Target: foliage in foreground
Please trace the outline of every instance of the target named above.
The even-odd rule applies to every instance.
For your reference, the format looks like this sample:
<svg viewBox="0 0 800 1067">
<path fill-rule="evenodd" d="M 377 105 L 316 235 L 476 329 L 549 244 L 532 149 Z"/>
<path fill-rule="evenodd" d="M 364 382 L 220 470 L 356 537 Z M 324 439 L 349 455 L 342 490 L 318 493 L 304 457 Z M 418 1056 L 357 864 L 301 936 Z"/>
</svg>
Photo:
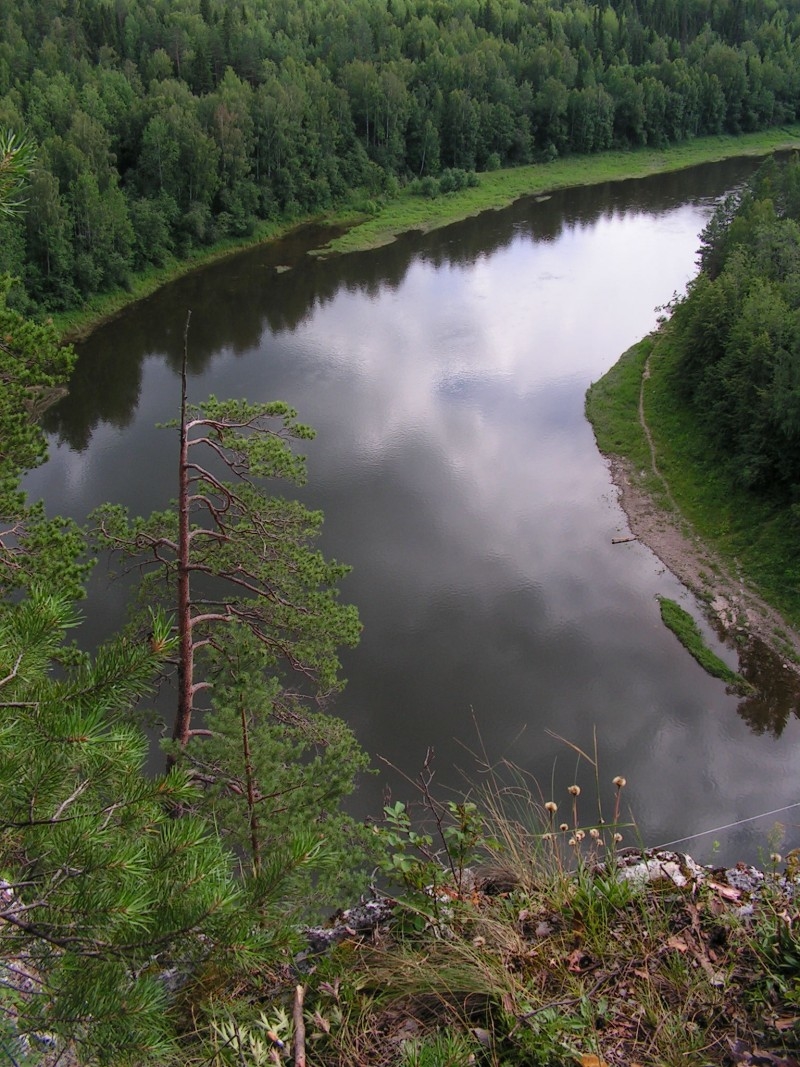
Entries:
<svg viewBox="0 0 800 1067">
<path fill-rule="evenodd" d="M 18 480 L 45 457 L 44 440 L 36 418 L 50 391 L 63 385 L 73 363 L 72 351 L 59 349 L 52 328 L 36 326 L 5 305 L 7 285 L 0 292 L 2 400 L 0 404 L 0 815 L 0 1053 L 13 1062 L 38 1061 L 41 1046 L 91 1063 L 163 1063 L 180 1048 L 183 1034 L 205 1026 L 209 1004 L 237 989 L 244 974 L 250 986 L 271 981 L 297 944 L 297 921 L 354 876 L 367 842 L 338 807 L 366 761 L 349 730 L 335 720 L 301 714 L 305 699 L 339 687 L 335 649 L 343 633 L 357 637 L 356 611 L 335 605 L 335 581 L 344 571 L 307 547 L 322 517 L 272 497 L 243 477 L 297 473 L 303 465 L 274 433 L 257 434 L 255 424 L 206 426 L 217 459 L 230 447 L 234 488 L 199 467 L 179 523 L 164 514 L 154 556 L 165 557 L 176 524 L 192 539 L 188 512 L 205 501 L 212 526 L 192 531 L 203 543 L 190 562 L 200 572 L 239 583 L 240 598 L 204 602 L 198 615 L 231 624 L 228 641 L 194 633 L 217 683 L 213 743 L 203 757 L 176 767 L 182 746 L 163 778 L 144 773 L 150 743 L 140 724 L 153 717 L 147 700 L 175 657 L 187 628 L 174 627 L 175 589 L 166 594 L 167 611 L 150 604 L 140 625 L 112 638 L 91 656 L 65 643 L 78 618 L 73 601 L 82 594 L 84 532 L 28 506 Z M 282 687 L 275 664 L 280 650 L 306 679 L 318 673 L 319 687 Z M 184 600 L 191 624 L 198 621 L 197 601 Z M 251 848 L 250 866 L 227 846 Z M 259 614 L 267 629 L 242 625 Z M 189 687 L 190 699 L 211 680 Z M 242 415 L 236 403 L 219 408 Z M 176 567 L 189 572 L 186 556 Z"/>
<path fill-rule="evenodd" d="M 332 695 L 342 689 L 338 648 L 356 644 L 361 629 L 356 609 L 339 601 L 338 582 L 349 568 L 325 558 L 315 546 L 323 515 L 277 493 L 280 482 L 303 484 L 306 462 L 291 446 L 314 435 L 311 429 L 297 422 L 295 411 L 282 403 L 252 405 L 242 400 L 220 401 L 213 397 L 197 407 L 188 404 L 185 347 L 179 432 L 178 498 L 169 510 L 130 520 L 123 508 L 106 505 L 95 514 L 98 542 L 133 560 L 141 572 L 139 598 L 163 604 L 176 618 L 177 704 L 166 767 L 184 761 L 204 787 L 192 808 L 208 817 L 220 836 L 248 856 L 247 867 L 256 881 L 283 871 L 286 913 L 308 916 L 339 901 L 341 894 L 363 884 L 368 835 L 340 808 L 368 761 L 345 722 L 324 713 Z M 197 694 L 208 693 L 210 704 L 198 709 Z M 195 727 L 198 710 L 206 712 L 202 729 Z"/>
<path fill-rule="evenodd" d="M 59 519 L 47 519 L 40 504 L 28 505 L 19 486 L 21 475 L 40 464 L 45 456 L 45 440 L 36 420 L 56 396 L 61 395 L 75 362 L 74 349 L 59 345 L 59 335 L 52 323 L 37 324 L 10 307 L 8 302 L 14 279 L 0 274 L 0 453 L 0 596 L 7 596 L 37 581 L 78 598 L 86 566 L 77 563 L 84 550 L 84 541 L 73 522 Z M 3 177 L 0 169 L 0 215 L 3 209 Z M 0 155 L 3 147 L 0 133 Z"/>
<path fill-rule="evenodd" d="M 620 851 L 622 778 L 613 779 L 613 815 L 603 822 L 601 806 L 584 822 L 579 787 L 570 786 L 562 814 L 556 801 L 539 802 L 513 768 L 494 769 L 483 793 L 443 803 L 432 796 L 429 778 L 422 777 L 419 819 L 400 803 L 387 807 L 385 823 L 375 831 L 387 848 L 384 872 L 395 884 L 393 919 L 367 935 L 355 931 L 331 953 L 306 960 L 305 969 L 275 988 L 269 1006 L 244 987 L 235 1003 L 218 1004 L 209 1042 L 185 1047 L 183 1064 L 246 1067 L 294 1060 L 324 1067 L 439 1067 L 478 1063 L 490 1067 L 559 1067 L 566 1064 L 657 1067 L 770 1064 L 794 1065 L 800 1046 L 800 988 L 797 969 L 800 947 L 793 917 L 794 862 L 790 856 L 785 877 L 776 872 L 781 857 L 773 854 L 771 870 L 750 882 L 696 867 L 688 857 L 672 853 L 642 854 L 637 848 Z"/>
<path fill-rule="evenodd" d="M 243 896 L 231 875 L 231 861 L 202 819 L 171 819 L 170 808 L 196 795 L 185 772 L 154 780 L 142 774 L 147 747 L 145 737 L 119 719 L 130 704 L 147 694 L 160 660 L 148 641 L 135 645 L 118 638 L 56 679 L 50 665 L 60 656 L 66 631 L 78 621 L 68 599 L 34 591 L 22 604 L 0 612 L 0 706 L 3 714 L 0 738 L 0 842 L 2 846 L 0 948 L 3 1014 L 17 1042 L 42 1031 L 81 1044 L 85 1054 L 104 1059 L 120 1048 L 142 1059 L 167 1052 L 171 1041 L 166 970 L 179 964 L 187 971 L 217 957 L 244 962 L 260 941 L 255 929 L 245 938 Z M 153 629 L 165 654 L 169 652 L 168 622 L 154 615 Z"/>
</svg>

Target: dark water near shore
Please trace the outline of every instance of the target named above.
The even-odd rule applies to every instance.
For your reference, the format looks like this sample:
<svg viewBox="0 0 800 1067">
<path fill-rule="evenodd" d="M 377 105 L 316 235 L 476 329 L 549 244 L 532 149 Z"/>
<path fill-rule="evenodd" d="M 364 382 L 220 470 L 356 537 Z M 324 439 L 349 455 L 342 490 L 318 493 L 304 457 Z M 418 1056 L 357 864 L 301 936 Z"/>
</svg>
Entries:
<svg viewBox="0 0 800 1067">
<path fill-rule="evenodd" d="M 690 835 L 793 803 L 799 739 L 797 718 L 774 687 L 766 701 L 746 707 L 698 667 L 659 620 L 657 593 L 696 609 L 678 583 L 641 544 L 611 545 L 628 528 L 583 411 L 585 389 L 656 323 L 658 311 L 693 276 L 699 234 L 717 198 L 752 171 L 753 162 L 735 161 L 662 177 L 561 192 L 544 201 L 529 200 L 425 236 L 411 234 L 375 252 L 322 259 L 305 254 L 320 238 L 311 228 L 188 277 L 126 312 L 84 344 L 71 395 L 48 414 L 52 458 L 28 479 L 28 492 L 80 520 L 101 500 L 121 502 L 145 514 L 175 494 L 175 436 L 154 426 L 176 416 L 184 323 L 191 308 L 191 398 L 234 396 L 287 400 L 318 433 L 308 449 L 307 503 L 325 511 L 324 551 L 354 565 L 342 595 L 358 605 L 365 628 L 361 645 L 344 658 L 349 685 L 335 707 L 369 750 L 413 777 L 432 746 L 440 784 L 459 785 L 458 767 L 473 772 L 470 750 L 481 744 L 491 760 L 507 757 L 536 777 L 544 794 L 563 802 L 577 757 L 553 732 L 590 751 L 596 735 L 602 784 L 623 773 L 641 837 L 649 846 Z M 708 860 L 716 838 L 722 859 L 758 859 L 774 816 L 707 836 L 685 846 L 699 859 Z M 83 639 L 95 643 L 120 624 L 125 590 L 107 584 L 102 565 L 93 576 Z M 359 812 L 378 813 L 385 784 L 400 798 L 412 791 L 382 765 L 355 800 Z M 785 849 L 798 843 L 795 812 L 787 813 Z M 577 773 L 586 797 L 595 792 L 586 766 Z M 736 656 L 714 645 L 732 666 Z"/>
</svg>

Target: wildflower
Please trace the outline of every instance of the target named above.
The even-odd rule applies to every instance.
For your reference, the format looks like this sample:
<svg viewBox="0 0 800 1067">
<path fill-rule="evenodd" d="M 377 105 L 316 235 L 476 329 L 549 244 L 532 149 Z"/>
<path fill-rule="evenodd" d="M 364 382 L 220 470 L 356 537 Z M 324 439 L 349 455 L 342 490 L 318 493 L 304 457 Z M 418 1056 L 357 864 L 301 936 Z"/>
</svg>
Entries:
<svg viewBox="0 0 800 1067">
<path fill-rule="evenodd" d="M 577 843 L 575 835 L 569 839 L 568 845 L 572 847 L 576 847 Z"/>
<path fill-rule="evenodd" d="M 579 786 L 575 784 L 568 787 L 568 793 L 574 797 L 576 797 L 580 795 L 581 790 Z"/>
<path fill-rule="evenodd" d="M 582 841 L 585 837 L 585 832 L 580 829 L 575 832 L 575 838 L 578 842 Z"/>
<path fill-rule="evenodd" d="M 591 837 L 596 840 L 600 837 L 600 831 L 596 827 L 592 827 L 589 832 Z"/>
<path fill-rule="evenodd" d="M 621 776 L 616 776 L 613 780 L 612 784 L 619 789 L 625 787 L 627 783 L 625 778 Z"/>
<path fill-rule="evenodd" d="M 618 833 L 613 834 L 613 839 L 615 843 L 620 843 L 623 839 L 622 834 Z"/>
<path fill-rule="evenodd" d="M 567 832 L 569 829 L 569 824 L 567 823 L 561 823 L 559 827 L 560 831 L 563 832 Z"/>
<path fill-rule="evenodd" d="M 781 863 L 782 857 L 780 853 L 774 852 L 770 854 L 770 861 L 775 865 Z"/>
<path fill-rule="evenodd" d="M 544 806 L 546 811 L 550 813 L 551 815 L 555 813 L 558 809 L 558 805 L 552 801 L 548 801 Z"/>
</svg>

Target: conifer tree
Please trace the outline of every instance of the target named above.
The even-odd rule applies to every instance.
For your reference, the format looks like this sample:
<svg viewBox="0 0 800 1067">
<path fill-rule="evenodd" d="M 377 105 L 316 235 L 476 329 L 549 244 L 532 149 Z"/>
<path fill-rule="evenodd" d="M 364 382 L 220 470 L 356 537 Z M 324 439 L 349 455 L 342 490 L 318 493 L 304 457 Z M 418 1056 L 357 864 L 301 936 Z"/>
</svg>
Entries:
<svg viewBox="0 0 800 1067">
<path fill-rule="evenodd" d="M 46 453 L 45 439 L 37 420 L 42 411 L 63 392 L 75 359 L 73 348 L 60 345 L 58 333 L 52 322 L 36 323 L 8 305 L 8 301 L 14 282 L 9 275 L 0 276 L 0 596 L 25 588 L 35 578 L 52 588 L 58 588 L 74 597 L 80 595 L 81 583 L 87 568 L 78 561 L 86 546 L 75 522 L 58 518 L 46 519 L 42 504 L 29 504 L 20 488 L 20 476 L 42 463 Z"/>
<path fill-rule="evenodd" d="M 143 775 L 147 738 L 122 718 L 130 706 L 148 692 L 162 657 L 171 650 L 170 622 L 156 612 L 152 618 L 152 641 L 135 644 L 119 637 L 57 678 L 50 671 L 77 616 L 67 598 L 34 590 L 23 602 L 0 611 L 0 829 L 3 851 L 0 899 L 0 1002 L 7 1046 L 44 1033 L 81 1046 L 81 1062 L 151 1062 L 174 1045 L 176 1000 L 170 993 L 170 974 L 189 984 L 200 966 L 248 966 L 266 948 L 244 894 L 233 878 L 231 859 L 203 819 L 170 819 L 168 807 L 189 802 L 196 790 L 177 767 L 166 779 Z"/>
<path fill-rule="evenodd" d="M 127 721 L 131 708 L 147 694 L 175 643 L 171 621 L 158 611 L 150 613 L 150 640 L 135 642 L 117 636 L 91 657 L 64 645 L 68 632 L 79 620 L 72 602 L 81 594 L 83 535 L 74 523 L 47 519 L 42 505 L 29 506 L 19 486 L 21 475 L 45 459 L 45 441 L 36 420 L 39 412 L 65 384 L 75 358 L 71 349 L 61 347 L 54 326 L 34 323 L 7 305 L 12 279 L 0 278 L 0 811 L 0 1049 L 9 1062 L 23 1061 L 34 1037 L 79 1045 L 80 1062 L 157 1062 L 174 1047 L 179 1001 L 172 988 L 175 978 L 188 989 L 201 967 L 215 966 L 220 974 L 266 957 L 277 936 L 275 924 L 256 921 L 251 899 L 234 878 L 232 858 L 202 818 L 171 819 L 169 809 L 190 804 L 197 790 L 177 767 L 166 779 L 144 775 L 147 738 Z M 15 138 L 0 134 L 0 214 L 17 211 L 27 156 Z"/>
<path fill-rule="evenodd" d="M 26 202 L 25 195 L 25 188 L 35 161 L 36 153 L 32 142 L 25 137 L 21 137 L 11 129 L 0 130 L 0 214 L 8 216 L 17 215 Z"/>
<path fill-rule="evenodd" d="M 339 677 L 338 648 L 356 644 L 360 628 L 355 607 L 339 603 L 337 583 L 349 570 L 312 547 L 322 525 L 322 514 L 267 490 L 280 478 L 301 485 L 305 477 L 305 460 L 292 449 L 292 442 L 311 439 L 314 431 L 296 421 L 296 412 L 284 403 L 251 404 L 243 400 L 218 400 L 213 396 L 199 406 L 189 406 L 186 393 L 186 354 L 184 350 L 178 454 L 178 499 L 170 510 L 131 520 L 121 506 L 104 506 L 95 514 L 99 544 L 153 565 L 151 572 L 167 606 L 176 613 L 178 640 L 178 693 L 172 740 L 183 748 L 194 734 L 192 721 L 197 693 L 212 686 L 209 676 L 198 678 L 198 657 L 204 650 L 224 660 L 226 644 L 243 627 L 260 646 L 262 670 L 277 680 L 271 704 L 274 715 L 292 720 L 310 703 L 321 707 L 344 684 Z M 156 595 L 153 584 L 147 586 L 149 597 Z"/>
<path fill-rule="evenodd" d="M 95 514 L 98 543 L 130 558 L 143 570 L 142 587 L 146 603 L 159 603 L 176 617 L 177 706 L 167 753 L 167 770 L 180 760 L 205 787 L 193 809 L 205 812 L 226 840 L 249 855 L 248 892 L 273 901 L 276 878 L 284 884 L 283 915 L 307 915 L 340 902 L 344 893 L 363 890 L 363 870 L 374 844 L 364 828 L 342 811 L 342 801 L 353 789 L 368 760 L 343 721 L 325 713 L 329 698 L 343 687 L 337 650 L 357 642 L 360 629 L 356 608 L 339 602 L 337 584 L 349 568 L 326 558 L 312 544 L 320 531 L 323 515 L 277 493 L 277 481 L 304 482 L 306 461 L 291 446 L 314 435 L 285 403 L 256 404 L 212 397 L 195 407 L 187 401 L 185 346 L 178 431 L 178 497 L 172 509 L 131 520 L 122 507 L 106 505 Z M 196 728 L 197 695 L 209 691 L 202 728 Z"/>
</svg>

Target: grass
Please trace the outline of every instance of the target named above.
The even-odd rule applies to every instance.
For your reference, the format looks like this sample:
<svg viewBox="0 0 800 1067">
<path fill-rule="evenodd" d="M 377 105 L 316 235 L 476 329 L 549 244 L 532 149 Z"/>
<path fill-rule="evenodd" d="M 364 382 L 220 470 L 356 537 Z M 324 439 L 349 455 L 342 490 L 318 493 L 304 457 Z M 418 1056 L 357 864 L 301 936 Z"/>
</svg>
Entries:
<svg viewBox="0 0 800 1067">
<path fill-rule="evenodd" d="M 737 484 L 735 474 L 706 436 L 702 420 L 681 401 L 677 378 L 678 353 L 673 350 L 668 329 L 658 341 L 645 390 L 646 415 L 656 447 L 660 469 L 680 510 L 703 540 L 721 557 L 731 571 L 757 590 L 765 599 L 778 608 L 794 628 L 800 627 L 800 545 L 795 524 L 788 509 L 749 493 Z"/>
<path fill-rule="evenodd" d="M 624 778 L 600 785 L 588 814 L 576 785 L 559 801 L 542 801 L 537 789 L 509 765 L 481 771 L 483 786 L 457 805 L 439 804 L 424 781 L 421 788 L 423 824 L 438 826 L 435 834 L 408 826 L 422 846 L 412 878 L 394 884 L 394 919 L 371 934 L 356 933 L 302 973 L 242 976 L 233 998 L 217 997 L 210 1040 L 183 1049 L 181 1064 L 250 1067 L 282 1061 L 264 1042 L 265 1033 L 277 1034 L 290 1051 L 297 1036 L 297 981 L 303 988 L 305 1051 L 314 1067 L 463 1067 L 565 1067 L 572 1064 L 614 1067 L 702 1067 L 762 1062 L 787 1063 L 800 1046 L 800 994 L 796 968 L 800 944 L 786 883 L 777 875 L 778 856 L 756 896 L 728 883 L 722 873 L 694 869 L 686 858 L 672 854 L 624 855 L 618 851 Z M 469 804 L 475 808 L 475 862 L 467 879 L 458 855 L 446 855 L 447 828 L 463 831 L 463 819 L 448 824 L 445 813 L 462 811 Z M 398 847 L 396 817 L 388 825 L 389 855 Z M 600 798 L 608 790 L 609 821 L 603 821 Z M 598 762 L 582 753 L 597 780 Z M 431 840 L 438 837 L 440 851 L 431 853 Z"/>
<path fill-rule="evenodd" d="M 647 470 L 650 466 L 649 446 L 638 418 L 638 412 L 641 382 L 645 364 L 653 346 L 653 338 L 647 337 L 626 351 L 612 368 L 597 382 L 591 385 L 586 396 L 586 413 L 593 427 L 600 452 L 626 457 L 636 470 Z"/>
<path fill-rule="evenodd" d="M 602 153 L 597 155 L 568 157 L 557 161 L 483 173 L 478 186 L 434 199 L 406 196 L 388 202 L 375 217 L 365 219 L 329 244 L 332 251 L 342 252 L 380 246 L 393 240 L 398 234 L 413 229 L 425 232 L 479 213 L 504 207 L 523 196 L 550 193 L 560 189 L 642 177 L 685 168 L 734 156 L 767 154 L 778 149 L 797 147 L 800 127 L 794 126 L 735 137 L 729 136 L 705 137 L 675 145 L 665 150 L 642 149 Z"/>
<path fill-rule="evenodd" d="M 408 230 L 428 231 L 479 213 L 504 207 L 523 196 L 549 193 L 558 189 L 635 178 L 743 155 L 766 155 L 774 151 L 796 147 L 800 142 L 800 124 L 735 137 L 728 135 L 699 138 L 660 150 L 644 149 L 570 157 L 558 161 L 482 173 L 477 187 L 430 199 L 403 192 L 397 197 L 375 201 L 368 213 L 358 208 L 363 197 L 355 192 L 349 202 L 326 214 L 261 223 L 252 234 L 240 239 L 227 239 L 207 249 L 196 250 L 187 260 L 174 260 L 131 277 L 128 287 L 91 297 L 80 309 L 52 316 L 65 340 L 81 340 L 96 326 L 114 316 L 121 310 L 188 272 L 258 244 L 278 239 L 305 222 L 318 221 L 345 232 L 319 251 L 326 254 L 364 250 L 384 245 Z"/>
<path fill-rule="evenodd" d="M 736 472 L 706 435 L 702 418 L 684 402 L 679 386 L 679 354 L 673 346 L 667 325 L 624 353 L 610 371 L 587 391 L 586 411 L 602 453 L 626 459 L 633 475 L 662 509 L 676 508 L 696 534 L 729 571 L 779 611 L 794 629 L 800 628 L 800 543 L 796 522 L 788 508 L 749 493 L 737 482 Z M 652 437 L 659 475 L 653 473 L 648 443 L 639 420 L 639 397 L 647 358 L 650 372 L 643 385 L 645 418 Z M 785 654 L 793 655 L 788 640 Z"/>
<path fill-rule="evenodd" d="M 739 694 L 752 694 L 755 690 L 742 676 L 730 668 L 707 646 L 700 630 L 692 616 L 673 600 L 659 596 L 661 618 L 665 625 L 673 632 L 684 647 L 707 673 L 722 680 Z"/>
</svg>

